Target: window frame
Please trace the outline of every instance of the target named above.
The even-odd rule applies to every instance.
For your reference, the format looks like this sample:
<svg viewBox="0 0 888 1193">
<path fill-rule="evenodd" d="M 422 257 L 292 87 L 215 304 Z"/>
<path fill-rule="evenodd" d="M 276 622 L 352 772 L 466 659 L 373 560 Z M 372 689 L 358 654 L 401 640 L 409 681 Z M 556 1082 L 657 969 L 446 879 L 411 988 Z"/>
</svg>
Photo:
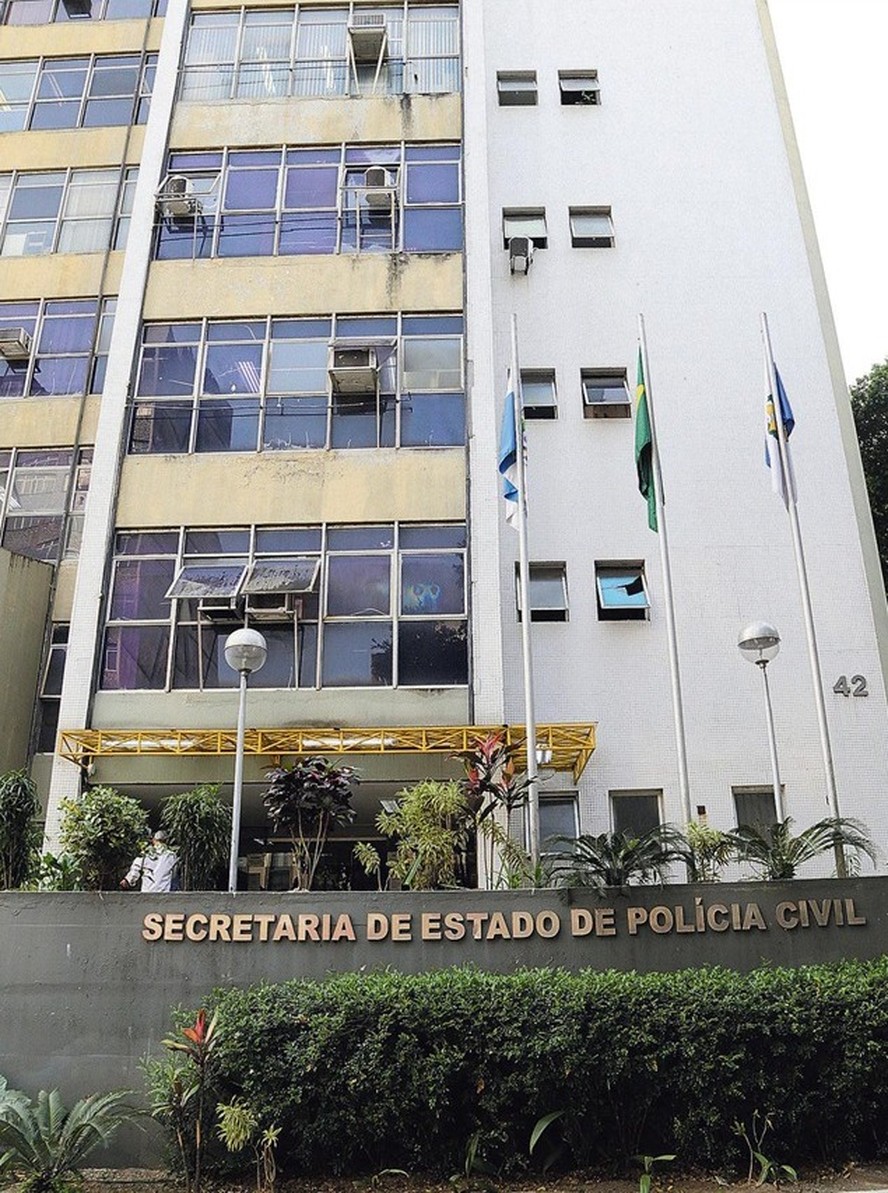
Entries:
<svg viewBox="0 0 888 1193">
<path fill-rule="evenodd" d="M 124 165 L 117 167 L 71 167 L 47 171 L 10 171 L 0 174 L 0 195 L 5 184 L 6 190 L 0 201 L 0 260 L 62 253 L 66 255 L 88 255 L 107 252 L 114 243 L 117 228 L 122 218 L 129 219 L 129 214 L 121 212 L 127 185 L 138 168 Z M 92 184 L 113 187 L 113 200 L 99 213 L 93 212 L 83 215 L 68 212 L 68 206 L 81 183 L 88 186 L 87 175 L 105 176 L 101 183 Z M 35 219 L 12 214 L 13 205 L 23 191 L 48 187 L 59 187 L 59 196 L 54 215 L 41 216 Z M 79 225 L 107 222 L 108 235 L 104 244 L 100 243 L 87 249 L 61 249 L 61 242 L 67 231 Z M 37 224 L 46 225 L 45 237 L 49 247 L 32 251 L 6 252 L 7 238 L 13 229 Z M 25 237 L 35 234 L 24 231 Z"/>
<path fill-rule="evenodd" d="M 588 419 L 631 419 L 631 399 L 626 368 L 603 368 L 583 367 L 580 372 L 580 382 L 583 407 L 583 418 Z M 606 398 L 602 401 L 592 401 L 588 394 L 593 389 L 612 390 L 616 393 L 622 390 L 623 400 Z M 607 382 L 618 382 L 613 386 Z"/>
<path fill-rule="evenodd" d="M 79 298 L 64 299 L 51 298 L 21 302 L 10 300 L 0 301 L 0 328 L 9 329 L 22 328 L 30 334 L 31 344 L 28 360 L 16 362 L 0 361 L 0 409 L 4 400 L 43 399 L 101 393 L 104 377 L 104 370 L 116 306 L 116 297 L 102 299 L 100 306 L 97 299 Z M 41 351 L 45 330 L 56 320 L 69 320 L 73 317 L 82 320 L 93 319 L 88 348 L 81 351 Z M 85 360 L 85 386 L 63 393 L 37 392 L 41 362 L 66 360 Z M 21 385 L 9 387 L 17 392 L 3 393 L 5 377 L 22 377 Z M 55 313 L 55 306 L 70 307 L 82 303 L 83 313 Z M 20 368 L 1 371 L 10 363 L 18 364 Z M 93 312 L 87 312 L 88 303 L 93 303 Z"/>
<path fill-rule="evenodd" d="M 608 791 L 608 798 L 609 816 L 612 833 L 628 831 L 618 827 L 618 818 L 616 812 L 617 807 L 620 801 L 640 800 L 655 801 L 656 813 L 656 823 L 649 829 L 644 830 L 645 833 L 660 828 L 664 824 L 663 815 L 663 788 L 639 788 L 637 789 L 614 789 Z M 639 837 L 645 834 L 639 832 Z"/>
<path fill-rule="evenodd" d="M 572 248 L 586 248 L 601 249 L 615 247 L 615 235 L 611 206 L 592 206 L 569 206 L 568 213 Z M 579 232 L 577 221 L 589 219 L 596 221 L 606 221 L 607 233 L 592 231 Z"/>
<path fill-rule="evenodd" d="M 93 453 L 92 447 L 84 447 L 76 450 L 72 447 L 34 448 L 9 448 L 0 453 L 0 478 L 5 478 L 0 493 L 0 544 L 5 549 L 54 566 L 66 558 L 76 557 L 79 547 L 74 527 L 82 525 L 82 512 L 89 483 L 89 476 Z M 16 488 L 20 481 L 27 479 L 32 468 L 35 474 L 64 478 L 63 484 L 45 490 L 54 500 L 44 502 L 44 510 L 18 506 L 15 511 L 11 503 L 16 499 Z M 39 528 L 40 522 L 55 521 L 57 525 L 52 553 L 22 550 L 23 544 L 7 537 L 25 530 L 29 521 Z M 38 481 L 38 488 L 28 497 L 40 492 L 39 476 L 30 478 Z M 12 520 L 21 525 L 11 526 Z M 28 464 L 21 461 L 33 458 Z"/>
<path fill-rule="evenodd" d="M 559 95 L 561 106 L 601 106 L 600 87 L 597 70 L 558 70 Z M 565 86 L 572 82 L 576 83 L 582 81 L 589 81 L 593 83 L 593 87 L 583 88 Z"/>
<path fill-rule="evenodd" d="M 496 71 L 496 85 L 498 105 L 502 107 L 521 106 L 536 106 L 538 102 L 538 83 L 536 70 Z"/>
<path fill-rule="evenodd" d="M 545 207 L 527 207 L 513 208 L 502 208 L 502 222 L 503 248 L 508 250 L 510 240 L 516 237 L 528 237 L 536 249 L 546 249 L 548 245 L 548 233 Z M 519 221 L 523 221 L 526 226 L 522 227 Z M 510 227 L 510 223 L 515 223 L 515 228 Z"/>
<path fill-rule="evenodd" d="M 732 785 L 731 792 L 736 828 L 748 827 L 760 830 L 766 830 L 777 823 L 777 804 L 775 796 L 773 785 Z M 770 806 L 770 817 L 766 820 L 740 820 L 740 804 L 742 800 L 768 801 Z M 781 795 L 785 790 L 785 786 L 781 783 Z"/>
<path fill-rule="evenodd" d="M 20 128 L 3 131 L 63 131 L 93 127 L 124 127 L 144 124 L 147 119 L 147 107 L 143 101 L 150 99 L 158 53 L 137 51 L 110 54 L 96 53 L 64 58 L 43 56 L 31 59 L 11 59 L 0 62 L 0 77 L 6 67 L 34 65 L 29 100 L 15 102 L 23 114 Z M 130 95 L 125 90 L 112 94 L 90 95 L 97 74 L 109 70 L 123 71 L 136 70 L 135 84 Z M 40 94 L 44 84 L 53 74 L 55 63 L 65 63 L 59 69 L 74 73 L 83 70 L 83 83 L 79 94 L 66 94 L 64 87 L 58 96 L 48 98 Z M 89 120 L 90 104 L 111 99 L 130 100 L 130 109 L 125 119 L 106 122 Z M 38 112 L 60 103 L 77 108 L 75 119 L 67 123 L 34 125 Z M 71 65 L 80 62 L 82 66 Z"/>
<path fill-rule="evenodd" d="M 529 576 L 529 596 L 531 604 L 531 622 L 565 622 L 569 620 L 569 599 L 566 562 L 548 562 L 533 561 L 528 564 Z M 551 585 L 560 583 L 562 596 L 561 604 L 552 604 L 538 605 L 534 603 L 534 581 L 538 586 L 542 584 Z M 521 622 L 523 615 L 521 600 L 520 571 L 516 563 L 515 570 L 516 611 L 518 621 Z"/>
<path fill-rule="evenodd" d="M 66 7 L 64 0 L 46 0 L 46 9 L 49 19 L 33 22 L 10 22 L 9 17 L 15 10 L 16 5 L 30 2 L 30 0 L 5 0 L 0 15 L 0 26 L 22 27 L 69 22 L 75 23 L 93 20 L 106 20 L 131 19 L 144 20 L 150 17 L 164 16 L 168 0 L 146 0 L 146 13 L 135 16 L 128 14 L 122 17 L 107 17 L 108 4 L 113 4 L 115 0 L 92 0 L 93 8 L 100 10 L 77 16 L 62 15 Z"/>
<path fill-rule="evenodd" d="M 558 419 L 558 403 L 556 369 L 520 369 L 520 376 L 522 408 L 525 419 L 544 421 Z M 526 396 L 526 388 L 528 386 L 548 386 L 551 393 L 551 403 L 542 402 L 528 403 Z"/>
<path fill-rule="evenodd" d="M 595 561 L 595 581 L 597 601 L 597 615 L 599 621 L 648 621 L 650 617 L 651 602 L 646 580 L 644 562 Z M 627 603 L 621 606 L 609 605 L 604 597 L 601 581 L 605 574 L 616 578 L 631 577 L 630 585 L 640 581 L 645 604 Z"/>
<path fill-rule="evenodd" d="M 580 835 L 579 793 L 575 790 L 553 790 L 539 793 L 539 804 L 540 821 L 539 830 L 539 845 L 541 856 L 550 856 L 556 851 L 551 849 L 545 850 L 546 841 L 551 841 L 558 837 L 569 837 L 576 841 Z M 573 822 L 573 832 L 567 834 L 563 833 L 543 835 L 543 815 L 543 810 L 546 805 L 553 806 L 557 804 L 562 805 L 570 805 Z"/>
</svg>

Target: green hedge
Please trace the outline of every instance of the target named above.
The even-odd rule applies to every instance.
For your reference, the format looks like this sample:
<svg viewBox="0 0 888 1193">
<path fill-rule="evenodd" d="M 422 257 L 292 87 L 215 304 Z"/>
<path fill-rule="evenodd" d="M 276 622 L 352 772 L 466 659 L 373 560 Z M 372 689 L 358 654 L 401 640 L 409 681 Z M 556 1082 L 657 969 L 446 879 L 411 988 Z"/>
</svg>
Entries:
<svg viewBox="0 0 888 1193">
<path fill-rule="evenodd" d="M 508 1168 L 524 1163 L 533 1123 L 552 1110 L 566 1111 L 545 1139 L 562 1132 L 566 1165 L 622 1164 L 635 1153 L 677 1153 L 679 1165 L 720 1169 L 745 1164 L 745 1147 L 733 1130 L 734 1121 L 750 1124 L 754 1111 L 775 1114 L 765 1153 L 781 1162 L 795 1164 L 877 1157 L 888 1150 L 888 960 L 794 969 L 764 969 L 745 975 L 715 969 L 651 975 L 527 970 L 506 977 L 461 968 L 410 976 L 390 972 L 287 983 L 219 993 L 219 1034 L 215 1066 L 221 1092 L 243 1094 L 264 1119 L 283 1126 L 279 1157 L 288 1170 L 359 1172 L 390 1166 L 451 1172 L 462 1165 L 468 1140 L 478 1131 L 485 1157 Z"/>
</svg>

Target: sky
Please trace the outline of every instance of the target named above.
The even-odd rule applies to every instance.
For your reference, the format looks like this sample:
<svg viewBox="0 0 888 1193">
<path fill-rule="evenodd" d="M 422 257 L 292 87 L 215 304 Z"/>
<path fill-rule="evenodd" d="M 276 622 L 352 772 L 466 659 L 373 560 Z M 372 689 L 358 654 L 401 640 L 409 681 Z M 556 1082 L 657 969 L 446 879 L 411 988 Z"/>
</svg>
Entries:
<svg viewBox="0 0 888 1193">
<path fill-rule="evenodd" d="M 888 54 L 888 0 L 769 0 L 770 8 L 812 206 L 847 378 L 852 381 L 888 357 L 888 148 L 885 141 L 888 98 L 885 83 L 885 65 Z"/>
</svg>

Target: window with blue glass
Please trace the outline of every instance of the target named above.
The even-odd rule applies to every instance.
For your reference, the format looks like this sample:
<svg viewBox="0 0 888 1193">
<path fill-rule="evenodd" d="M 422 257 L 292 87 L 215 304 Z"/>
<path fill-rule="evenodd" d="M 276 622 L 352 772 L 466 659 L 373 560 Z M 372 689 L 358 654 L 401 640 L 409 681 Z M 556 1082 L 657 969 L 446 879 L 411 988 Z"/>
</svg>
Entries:
<svg viewBox="0 0 888 1193">
<path fill-rule="evenodd" d="M 10 25 L 35 25 L 62 22 L 83 22 L 93 20 L 110 20 L 143 19 L 153 16 L 162 16 L 166 13 L 167 0 L 5 0 L 0 9 L 0 23 Z"/>
<path fill-rule="evenodd" d="M 4 101 L 0 110 L 0 132 L 140 124 L 146 122 L 156 66 L 157 54 L 124 54 L 19 60 L 0 63 L 0 92 Z"/>
<path fill-rule="evenodd" d="M 313 8 L 302 4 L 264 10 L 251 8 L 193 13 L 182 71 L 180 99 L 199 102 L 278 98 L 290 96 L 335 97 L 381 94 L 435 94 L 460 91 L 459 12 L 456 4 L 427 4 L 405 0 L 400 4 L 376 5 L 346 4 Z"/>
<path fill-rule="evenodd" d="M 0 359 L 0 398 L 36 398 L 101 392 L 117 299 L 105 299 L 100 308 L 96 298 L 0 302 L 0 337 L 5 347 Z"/>
<path fill-rule="evenodd" d="M 398 447 L 451 447 L 465 444 L 465 400 L 463 376 L 463 316 L 405 314 L 235 321 L 205 320 L 144 326 L 129 440 L 130 454 L 280 451 Z"/>
<path fill-rule="evenodd" d="M 137 171 L 136 167 L 106 169 L 78 169 L 0 174 L 0 257 L 32 256 L 53 253 L 94 253 L 124 246 L 130 218 L 131 206 Z"/>
<path fill-rule="evenodd" d="M 5 549 L 26 557 L 54 564 L 63 558 L 76 556 L 79 551 L 83 524 L 83 513 L 91 472 L 92 448 L 66 448 L 37 449 L 21 449 L 0 452 L 0 544 Z"/>
<path fill-rule="evenodd" d="M 166 205 L 161 198 L 156 256 L 160 259 L 349 253 L 454 252 L 463 249 L 460 146 L 456 144 L 404 144 L 241 150 L 212 153 L 171 154 L 161 195 L 180 191 L 188 196 L 188 203 Z"/>
<path fill-rule="evenodd" d="M 237 678 L 224 663 L 224 640 L 237 625 L 257 623 L 268 644 L 268 662 L 250 683 L 265 688 L 464 686 L 468 681 L 466 535 L 465 524 L 380 524 L 170 530 L 120 533 L 117 538 L 104 643 L 101 687 L 112 690 L 207 689 L 236 686 Z"/>
</svg>

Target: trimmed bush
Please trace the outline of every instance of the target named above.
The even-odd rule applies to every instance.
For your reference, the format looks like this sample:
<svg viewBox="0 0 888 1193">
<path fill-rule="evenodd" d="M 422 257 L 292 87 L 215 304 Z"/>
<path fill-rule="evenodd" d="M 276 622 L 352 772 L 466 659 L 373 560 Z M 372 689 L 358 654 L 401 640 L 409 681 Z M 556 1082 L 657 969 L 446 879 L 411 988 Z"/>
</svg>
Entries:
<svg viewBox="0 0 888 1193">
<path fill-rule="evenodd" d="M 746 975 L 715 969 L 653 975 L 527 970 L 506 977 L 460 968 L 412 976 L 389 972 L 346 975 L 220 992 L 215 1078 L 220 1090 L 243 1096 L 257 1115 L 282 1126 L 279 1157 L 288 1170 L 357 1172 L 391 1166 L 452 1172 L 462 1164 L 468 1138 L 479 1131 L 483 1155 L 506 1168 L 525 1163 L 531 1129 L 540 1116 L 564 1108 L 560 1127 L 569 1165 L 620 1165 L 636 1153 L 676 1152 L 682 1165 L 723 1169 L 742 1164 L 746 1148 L 733 1131 L 735 1121 L 749 1125 L 754 1111 L 775 1114 L 768 1154 L 791 1164 L 877 1157 L 888 1149 L 888 964 L 888 960 L 794 969 L 764 969 Z"/>
</svg>

